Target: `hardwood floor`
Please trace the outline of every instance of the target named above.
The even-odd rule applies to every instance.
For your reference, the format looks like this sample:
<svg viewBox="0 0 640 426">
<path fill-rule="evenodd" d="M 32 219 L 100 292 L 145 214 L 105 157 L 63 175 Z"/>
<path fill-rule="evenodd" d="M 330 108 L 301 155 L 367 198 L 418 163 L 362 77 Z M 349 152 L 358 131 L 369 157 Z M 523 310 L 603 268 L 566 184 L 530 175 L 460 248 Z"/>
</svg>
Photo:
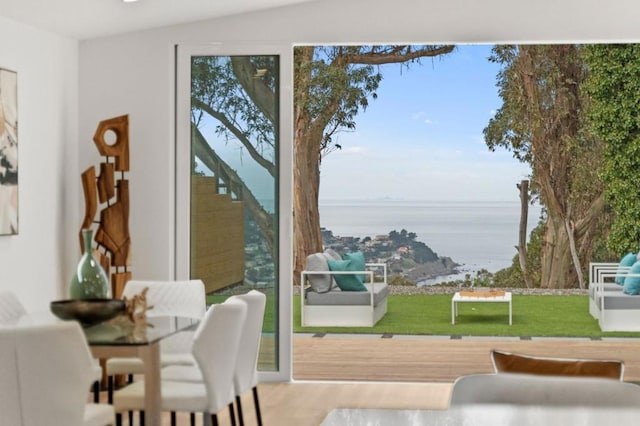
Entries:
<svg viewBox="0 0 640 426">
<path fill-rule="evenodd" d="M 290 383 L 264 383 L 259 385 L 258 389 L 264 426 L 318 426 L 331 409 L 344 407 L 355 408 L 361 407 L 374 408 L 447 409 L 451 385 L 442 383 L 377 383 L 313 382 L 294 382 Z M 243 412 L 245 416 L 245 425 L 250 426 L 257 425 L 252 398 L 250 393 L 242 397 Z M 218 416 L 220 426 L 231 425 L 227 410 L 223 410 Z M 185 413 L 177 413 L 177 425 L 189 425 L 189 415 Z M 170 417 L 168 413 L 163 413 L 163 426 L 170 426 Z M 202 418 L 199 414 L 196 418 L 196 425 L 202 425 Z M 129 425 L 125 414 L 122 425 Z M 134 420 L 134 425 L 138 425 L 137 415 Z"/>
<path fill-rule="evenodd" d="M 496 349 L 534 355 L 576 358 L 619 359 L 625 361 L 625 381 L 640 382 L 640 339 L 608 339 L 600 341 L 587 339 L 544 339 L 522 340 L 518 338 L 474 338 L 452 339 L 448 337 L 404 337 L 382 338 L 378 336 L 349 336 L 331 335 L 320 338 L 303 335 L 294 337 L 293 358 L 293 383 L 263 383 L 258 385 L 264 426 L 318 426 L 332 408 L 376 408 L 447 409 L 453 380 L 461 375 L 493 372 L 488 351 Z M 249 392 L 242 400 L 246 425 L 256 425 L 252 398 Z M 227 409 L 219 414 L 220 425 L 230 425 Z M 188 414 L 178 413 L 178 425 L 189 425 Z M 170 420 L 167 413 L 163 418 L 163 426 L 170 426 Z M 202 426 L 202 418 L 198 415 L 197 424 Z"/>
</svg>

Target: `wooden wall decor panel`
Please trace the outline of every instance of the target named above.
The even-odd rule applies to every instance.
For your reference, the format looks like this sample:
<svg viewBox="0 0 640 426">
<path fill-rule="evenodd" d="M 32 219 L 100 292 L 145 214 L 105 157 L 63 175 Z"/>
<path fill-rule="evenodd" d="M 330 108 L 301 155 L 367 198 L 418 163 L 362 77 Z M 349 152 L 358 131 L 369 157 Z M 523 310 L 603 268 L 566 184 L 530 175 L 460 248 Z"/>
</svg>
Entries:
<svg viewBox="0 0 640 426">
<path fill-rule="evenodd" d="M 132 275 L 130 271 L 125 272 L 121 272 L 115 273 L 111 275 L 112 283 L 111 281 L 112 289 L 112 293 L 113 297 L 118 299 L 122 298 L 122 295 L 125 284 L 131 279 Z"/>
<path fill-rule="evenodd" d="M 115 178 L 114 165 L 111 163 L 104 163 L 104 162 L 100 164 L 100 174 L 97 182 L 99 199 L 100 203 L 105 203 L 116 195 L 115 190 Z"/>
<path fill-rule="evenodd" d="M 128 269 L 130 262 L 129 203 L 129 183 L 125 176 L 125 172 L 129 171 L 129 151 L 128 114 L 101 121 L 98 125 L 93 140 L 100 154 L 107 157 L 105 161 L 100 163 L 100 175 L 96 178 L 95 167 L 90 167 L 81 176 L 85 200 L 85 214 L 80 233 L 82 235 L 82 229 L 95 227 L 95 218 L 98 207 L 98 198 L 101 204 L 107 203 L 106 207 L 101 210 L 94 238 L 98 245 L 104 247 L 104 252 L 97 252 L 99 261 L 106 273 L 111 276 L 112 295 L 117 298 L 121 296 L 123 287 L 127 281 L 131 279 L 131 273 Z M 105 137 L 108 132 L 113 132 L 116 140 L 111 143 L 107 142 Z M 122 172 L 119 180 L 115 180 L 115 170 Z M 110 265 L 116 267 L 114 274 L 109 274 Z M 109 161 L 109 157 L 115 157 L 115 164 Z M 81 247 L 84 251 L 82 236 L 80 242 Z"/>
<path fill-rule="evenodd" d="M 128 130 L 129 124 L 127 115 L 120 116 L 101 121 L 98 126 L 94 135 L 93 139 L 101 155 L 109 157 L 115 157 L 115 169 L 118 171 L 129 171 L 129 137 Z M 116 140 L 111 144 L 104 139 L 107 132 L 114 132 Z"/>
<path fill-rule="evenodd" d="M 107 277 L 110 275 L 110 260 L 108 255 L 107 254 L 95 249 L 93 251 L 94 258 L 97 259 L 100 264 L 104 270 Z"/>
<path fill-rule="evenodd" d="M 97 212 L 97 193 L 95 184 L 96 180 L 95 169 L 91 167 L 81 174 L 81 180 L 83 188 L 83 192 L 85 201 L 85 212 L 84 217 L 79 234 L 79 239 L 81 252 L 84 252 L 84 242 L 82 234 L 82 229 L 90 228 Z"/>
<path fill-rule="evenodd" d="M 130 238 L 128 224 L 129 214 L 129 191 L 128 181 L 121 179 L 118 183 L 118 194 L 117 201 L 113 204 L 101 211 L 100 218 L 100 224 L 95 239 L 100 244 L 104 246 L 111 255 L 111 266 L 126 266 L 129 257 L 130 245 Z"/>
</svg>

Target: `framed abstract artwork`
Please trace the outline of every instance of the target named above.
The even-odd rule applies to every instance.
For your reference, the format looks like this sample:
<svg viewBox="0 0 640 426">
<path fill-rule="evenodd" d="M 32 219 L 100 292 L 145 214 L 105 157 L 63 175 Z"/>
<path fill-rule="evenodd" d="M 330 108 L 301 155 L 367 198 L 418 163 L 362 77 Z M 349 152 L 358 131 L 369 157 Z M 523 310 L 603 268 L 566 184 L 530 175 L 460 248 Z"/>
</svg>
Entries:
<svg viewBox="0 0 640 426">
<path fill-rule="evenodd" d="M 13 235 L 18 234 L 18 148 L 17 87 L 17 72 L 0 68 L 0 235 Z"/>
</svg>

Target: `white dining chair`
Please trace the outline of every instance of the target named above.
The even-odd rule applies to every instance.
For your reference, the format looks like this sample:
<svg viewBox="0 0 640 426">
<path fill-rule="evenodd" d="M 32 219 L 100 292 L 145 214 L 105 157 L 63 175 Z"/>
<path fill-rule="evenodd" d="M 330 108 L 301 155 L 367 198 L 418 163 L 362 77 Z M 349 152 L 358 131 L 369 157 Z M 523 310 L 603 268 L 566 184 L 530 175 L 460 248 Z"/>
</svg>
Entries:
<svg viewBox="0 0 640 426">
<path fill-rule="evenodd" d="M 231 303 L 235 300 L 241 300 L 247 304 L 247 316 L 242 330 L 238 356 L 234 374 L 234 382 L 235 398 L 240 426 L 244 425 L 244 418 L 242 410 L 241 396 L 250 390 L 252 391 L 256 417 L 258 425 L 262 425 L 262 420 L 257 389 L 258 380 L 257 367 L 266 303 L 266 294 L 251 289 L 248 293 L 229 297 L 224 303 Z M 197 366 L 172 365 L 162 369 L 162 380 L 203 382 L 202 373 Z"/>
<path fill-rule="evenodd" d="M 200 413 L 206 413 L 211 416 L 211 421 L 214 426 L 218 425 L 217 413 L 225 407 L 229 408 L 232 424 L 235 424 L 233 405 L 235 393 L 233 387 L 234 374 L 242 330 L 247 313 L 247 304 L 238 299 L 227 303 L 213 305 L 206 313 L 195 333 L 192 349 L 192 353 L 203 376 L 203 382 L 161 380 L 161 403 L 163 411 Z M 114 392 L 114 405 L 116 412 L 117 424 L 121 424 L 121 412 L 126 411 L 142 410 L 144 406 L 144 378 Z M 174 415 L 171 422 L 175 421 Z"/>
<path fill-rule="evenodd" d="M 15 331 L 11 328 L 0 328 L 0 411 L 2 418 L 2 422 L 8 425 L 22 425 L 19 393 L 15 391 L 19 389 L 18 376 L 18 368 L 17 359 L 15 355 Z"/>
<path fill-rule="evenodd" d="M 640 406 L 640 387 L 634 384 L 603 378 L 567 376 L 546 376 L 528 374 L 508 373 L 476 374 L 459 377 L 454 383 L 451 395 L 450 406 L 466 404 L 489 404 L 493 403 L 506 404 L 561 406 L 622 407 L 632 406 L 636 407 Z"/>
<path fill-rule="evenodd" d="M 145 313 L 148 317 L 169 316 L 176 316 L 200 319 L 204 316 L 206 308 L 206 297 L 204 283 L 200 280 L 174 281 L 150 281 L 130 280 L 125 285 L 122 296 L 130 298 L 148 288 L 146 295 L 147 305 L 153 307 Z M 185 331 L 160 341 L 161 355 L 161 365 L 196 365 L 191 353 L 191 346 L 193 339 L 193 332 Z M 108 400 L 111 404 L 113 399 L 114 375 L 127 375 L 131 383 L 133 374 L 144 374 L 144 364 L 140 358 L 112 358 L 106 361 L 106 370 L 108 377 Z"/>
<path fill-rule="evenodd" d="M 107 404 L 86 403 L 86 393 L 94 379 L 94 362 L 81 327 L 76 321 L 65 321 L 56 323 L 3 329 L 5 333 L 13 333 L 15 357 L 17 365 L 17 385 L 14 391 L 18 396 L 20 409 L 21 423 L 6 423 L 18 425 L 40 425 L 49 424 L 71 426 L 106 426 L 115 424 L 114 408 Z M 5 414 L 3 409 L 3 421 Z"/>
<path fill-rule="evenodd" d="M 266 297 L 264 293 L 252 289 L 251 291 L 245 294 L 234 296 L 231 298 L 237 298 L 243 301 L 247 304 L 247 316 L 242 333 L 239 352 L 234 377 L 234 387 L 236 395 L 236 403 L 240 426 L 244 426 L 244 417 L 242 413 L 241 396 L 250 390 L 252 392 L 257 422 L 258 426 L 262 426 L 262 419 L 260 409 L 257 386 L 258 382 L 257 365 L 260 348 L 266 303 Z"/>
<path fill-rule="evenodd" d="M 0 323 L 6 325 L 15 324 L 21 317 L 27 313 L 25 308 L 18 298 L 13 292 L 4 290 L 6 291 L 0 291 Z"/>
<path fill-rule="evenodd" d="M 17 324 L 22 317 L 28 314 L 24 306 L 16 295 L 10 291 L 6 290 L 4 291 L 0 291 L 0 326 L 11 326 Z M 94 398 L 94 402 L 99 402 L 100 382 L 102 378 L 102 369 L 98 361 L 99 360 L 94 360 L 93 372 L 94 374 L 94 382 L 92 387 Z"/>
</svg>

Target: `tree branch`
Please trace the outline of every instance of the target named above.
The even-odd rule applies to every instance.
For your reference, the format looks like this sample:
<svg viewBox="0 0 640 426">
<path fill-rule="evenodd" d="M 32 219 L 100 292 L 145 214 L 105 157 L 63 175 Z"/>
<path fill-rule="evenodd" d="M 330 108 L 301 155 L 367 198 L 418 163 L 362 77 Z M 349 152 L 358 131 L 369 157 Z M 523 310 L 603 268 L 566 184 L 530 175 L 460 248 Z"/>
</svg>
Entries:
<svg viewBox="0 0 640 426">
<path fill-rule="evenodd" d="M 272 162 L 262 156 L 251 142 L 240 129 L 239 129 L 222 113 L 213 109 L 207 104 L 192 96 L 192 105 L 197 108 L 201 109 L 214 118 L 220 121 L 239 141 L 246 149 L 249 154 L 257 163 L 268 171 L 271 176 L 275 176 L 275 167 Z"/>
<path fill-rule="evenodd" d="M 431 46 L 412 51 L 410 46 L 393 46 L 390 51 L 373 52 L 362 54 L 348 54 L 343 57 L 346 63 L 354 64 L 373 65 L 379 65 L 403 62 L 409 61 L 424 57 L 430 57 L 437 56 L 449 53 L 454 50 L 455 45 L 445 45 L 441 46 Z"/>
<path fill-rule="evenodd" d="M 231 60 L 233 71 L 242 87 L 257 107 L 272 123 L 276 124 L 277 114 L 275 110 L 276 102 L 276 94 L 265 84 L 263 79 L 256 77 L 257 71 L 254 65 L 250 61 L 248 56 L 232 56 Z M 278 79 L 279 75 L 274 78 Z M 276 71 L 280 68 L 276 67 Z"/>
</svg>

